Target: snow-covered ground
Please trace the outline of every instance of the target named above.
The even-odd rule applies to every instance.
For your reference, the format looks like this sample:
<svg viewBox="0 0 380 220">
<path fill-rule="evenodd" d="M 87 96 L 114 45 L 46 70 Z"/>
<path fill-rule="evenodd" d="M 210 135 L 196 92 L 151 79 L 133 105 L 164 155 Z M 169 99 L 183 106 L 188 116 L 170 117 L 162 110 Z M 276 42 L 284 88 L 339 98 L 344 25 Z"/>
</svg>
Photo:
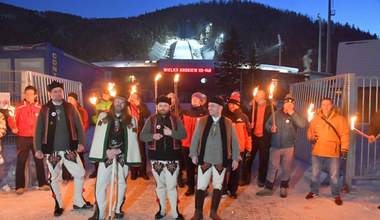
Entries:
<svg viewBox="0 0 380 220">
<path fill-rule="evenodd" d="M 278 187 L 275 191 L 274 195 L 269 197 L 257 197 L 255 193 L 259 190 L 254 179 L 249 186 L 239 187 L 238 192 L 239 198 L 235 200 L 228 197 L 222 199 L 219 210 L 222 217 L 226 219 L 311 219 L 380 219 L 380 210 L 376 208 L 380 203 L 380 183 L 376 181 L 366 181 L 356 182 L 352 191 L 347 194 L 342 194 L 344 202 L 342 206 L 336 206 L 332 198 L 329 186 L 321 186 L 320 197 L 312 200 L 306 200 L 305 197 L 308 192 L 311 173 L 311 165 L 295 160 L 292 166 L 293 170 L 288 198 L 280 198 Z M 22 196 L 17 196 L 14 191 L 8 192 L 0 191 L 0 219 L 4 220 L 13 219 L 55 219 L 53 214 L 54 204 L 50 191 L 28 190 Z M 149 181 L 139 178 L 133 182 L 129 177 L 126 195 L 127 200 L 123 207 L 125 214 L 124 219 L 154 219 L 154 215 L 158 210 L 158 206 L 155 201 L 155 184 L 152 177 Z M 65 211 L 62 216 L 56 219 L 65 219 L 69 220 L 86 219 L 92 216 L 93 211 L 76 211 L 72 210 L 73 181 L 61 187 L 64 194 Z M 179 208 L 180 212 L 184 214 L 185 219 L 190 219 L 194 212 L 194 197 L 185 197 L 186 188 L 179 188 L 179 197 L 180 201 Z M 84 197 L 89 201 L 94 202 L 95 179 L 86 179 Z M 211 194 L 205 199 L 204 217 L 208 220 L 211 201 Z M 165 219 L 172 219 L 169 212 Z M 253 168 L 257 171 L 257 160 Z M 257 172 L 255 171 L 253 177 L 257 177 Z M 322 178 L 326 177 L 325 173 Z"/>
</svg>

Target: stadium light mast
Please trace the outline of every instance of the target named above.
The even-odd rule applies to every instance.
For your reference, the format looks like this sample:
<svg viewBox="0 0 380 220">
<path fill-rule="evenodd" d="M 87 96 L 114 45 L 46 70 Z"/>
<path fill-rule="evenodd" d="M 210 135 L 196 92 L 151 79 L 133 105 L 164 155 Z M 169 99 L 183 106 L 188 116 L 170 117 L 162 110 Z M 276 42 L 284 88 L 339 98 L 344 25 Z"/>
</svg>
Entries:
<svg viewBox="0 0 380 220">
<path fill-rule="evenodd" d="M 329 0 L 328 3 L 328 15 L 327 32 L 327 37 L 326 54 L 326 71 L 327 73 L 331 73 L 331 16 L 334 16 L 335 14 L 335 10 L 332 11 L 331 8 L 331 0 Z"/>
<path fill-rule="evenodd" d="M 322 23 L 321 19 L 320 14 L 318 14 L 319 24 L 319 36 L 318 51 L 318 72 L 321 72 L 321 56 L 322 40 Z"/>
<path fill-rule="evenodd" d="M 281 66 L 281 57 L 282 47 L 282 43 L 280 34 L 279 33 L 277 37 L 278 37 L 279 52 L 279 66 Z"/>
</svg>

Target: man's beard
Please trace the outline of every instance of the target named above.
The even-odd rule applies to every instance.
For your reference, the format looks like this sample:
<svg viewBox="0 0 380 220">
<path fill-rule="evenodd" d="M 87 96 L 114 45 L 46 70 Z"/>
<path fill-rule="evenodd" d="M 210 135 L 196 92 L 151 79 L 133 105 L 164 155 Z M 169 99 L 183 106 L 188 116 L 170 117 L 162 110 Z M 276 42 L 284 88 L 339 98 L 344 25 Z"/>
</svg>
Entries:
<svg viewBox="0 0 380 220">
<path fill-rule="evenodd" d="M 162 116 L 166 116 L 168 112 L 169 111 L 163 110 L 159 110 L 159 114 Z"/>
</svg>

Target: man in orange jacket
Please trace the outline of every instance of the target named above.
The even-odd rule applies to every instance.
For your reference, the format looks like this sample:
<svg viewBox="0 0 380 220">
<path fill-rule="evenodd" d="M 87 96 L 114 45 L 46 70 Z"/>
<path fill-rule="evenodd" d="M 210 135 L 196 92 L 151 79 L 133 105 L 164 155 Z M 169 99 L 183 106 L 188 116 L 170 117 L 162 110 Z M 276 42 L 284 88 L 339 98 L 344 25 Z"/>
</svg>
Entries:
<svg viewBox="0 0 380 220">
<path fill-rule="evenodd" d="M 196 166 L 192 162 L 191 158 L 188 156 L 190 151 L 189 149 L 191 144 L 192 137 L 195 129 L 195 126 L 199 118 L 208 114 L 208 112 L 201 104 L 203 100 L 201 93 L 197 92 L 192 95 L 191 104 L 191 108 L 183 113 L 183 123 L 187 133 L 187 138 L 182 141 L 182 151 L 185 159 L 185 163 L 187 182 L 188 189 L 185 193 L 186 196 L 194 195 L 195 191 L 195 172 Z"/>
<path fill-rule="evenodd" d="M 306 199 L 311 199 L 319 196 L 320 178 L 320 173 L 325 162 L 331 180 L 330 181 L 332 193 L 335 199 L 335 203 L 341 206 L 343 202 L 340 196 L 339 174 L 340 160 L 340 156 L 344 159 L 346 158 L 349 147 L 349 130 L 347 122 L 345 118 L 334 110 L 333 109 L 334 105 L 330 98 L 323 98 L 321 104 L 321 108 L 317 111 L 317 115 L 310 121 L 310 125 L 307 133 L 309 141 L 311 141 L 313 145 L 312 154 L 312 173 L 310 187 L 311 190 L 306 197 Z"/>
</svg>

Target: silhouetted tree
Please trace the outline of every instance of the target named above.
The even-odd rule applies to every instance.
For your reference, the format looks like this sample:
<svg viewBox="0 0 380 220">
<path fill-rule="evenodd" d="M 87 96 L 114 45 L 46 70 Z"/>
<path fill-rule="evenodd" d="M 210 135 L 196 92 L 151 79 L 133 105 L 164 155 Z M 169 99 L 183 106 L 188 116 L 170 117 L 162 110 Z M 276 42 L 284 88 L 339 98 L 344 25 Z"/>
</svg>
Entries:
<svg viewBox="0 0 380 220">
<path fill-rule="evenodd" d="M 217 73 L 217 77 L 218 87 L 226 89 L 227 87 L 229 92 L 234 90 L 240 87 L 239 82 L 240 84 L 240 77 L 241 71 L 239 71 L 242 66 L 244 62 L 245 57 L 242 46 L 242 42 L 239 38 L 238 34 L 234 26 L 231 26 L 230 30 L 229 37 L 223 44 L 223 50 L 219 58 L 220 64 L 223 68 L 221 72 Z"/>
</svg>

